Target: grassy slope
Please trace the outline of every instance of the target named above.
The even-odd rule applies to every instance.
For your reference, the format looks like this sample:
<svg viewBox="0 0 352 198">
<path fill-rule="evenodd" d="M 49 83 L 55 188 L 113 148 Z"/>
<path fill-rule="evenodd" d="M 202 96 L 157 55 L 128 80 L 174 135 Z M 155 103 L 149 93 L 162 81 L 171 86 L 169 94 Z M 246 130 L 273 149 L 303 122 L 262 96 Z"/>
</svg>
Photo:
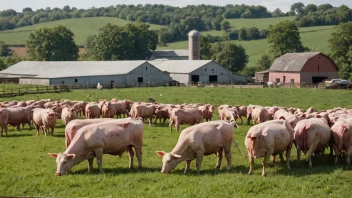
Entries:
<svg viewBox="0 0 352 198">
<path fill-rule="evenodd" d="M 303 45 L 308 47 L 314 51 L 319 51 L 325 53 L 329 53 L 329 45 L 327 41 L 330 37 L 330 36 L 333 31 L 334 26 L 322 26 L 318 27 L 314 27 L 300 28 L 300 34 Z M 247 53 L 249 56 L 249 61 L 248 66 L 254 66 L 259 58 L 260 58 L 262 54 L 268 52 L 269 47 L 265 38 L 260 40 L 242 41 L 232 41 L 241 45 L 245 48 Z M 168 44 L 168 46 L 159 48 L 160 49 L 188 49 L 188 42 L 186 41 L 177 42 Z M 202 32 L 202 34 L 207 33 L 214 35 L 221 36 L 223 32 L 219 31 L 210 31 L 206 32 Z"/>
<path fill-rule="evenodd" d="M 9 31 L 4 31 L 0 32 L 0 40 L 5 42 L 7 44 L 24 44 L 28 38 L 30 33 L 37 29 L 45 27 L 53 27 L 59 25 L 63 25 L 67 27 L 73 31 L 75 35 L 74 39 L 75 39 L 76 43 L 82 45 L 87 37 L 87 36 L 95 34 L 98 32 L 99 28 L 103 27 L 105 24 L 110 23 L 122 26 L 131 22 L 125 20 L 109 17 L 94 17 L 92 18 L 85 18 L 69 19 L 50 22 L 33 25 L 19 28 Z M 151 25 L 151 29 L 158 29 L 164 26 L 155 25 Z"/>
<path fill-rule="evenodd" d="M 333 165 L 333 158 L 328 156 L 324 164 L 320 157 L 313 158 L 313 169 L 308 168 L 307 157 L 303 155 L 301 168 L 295 167 L 296 157 L 295 147 L 292 151 L 291 170 L 287 170 L 284 165 L 279 163 L 274 167 L 267 170 L 268 174 L 267 178 L 260 177 L 262 158 L 255 161 L 254 175 L 248 176 L 248 159 L 242 157 L 233 145 L 232 150 L 232 170 L 227 172 L 224 158 L 221 171 L 215 171 L 216 158 L 212 155 L 203 157 L 201 176 L 195 176 L 195 160 L 191 164 L 191 170 L 187 175 L 182 175 L 183 163 L 179 164 L 177 168 L 170 174 L 164 175 L 159 172 L 161 168 L 161 159 L 155 154 L 156 150 L 170 151 L 176 143 L 179 133 L 169 133 L 167 125 L 159 125 L 151 128 L 145 125 L 145 130 L 143 146 L 143 169 L 128 170 L 128 158 L 125 153 L 121 158 L 104 154 L 103 161 L 104 174 L 99 174 L 94 161 L 94 173 L 87 173 L 87 163 L 83 162 L 73 168 L 71 173 L 58 178 L 54 176 L 56 169 L 55 160 L 47 156 L 47 152 L 58 152 L 64 150 L 64 127 L 60 121 L 53 137 L 36 136 L 34 131 L 25 130 L 18 132 L 11 126 L 8 137 L 0 137 L 0 184 L 0 195 L 15 196 L 77 197 L 178 197 L 182 196 L 187 197 L 243 197 L 263 196 L 270 197 L 350 197 L 350 186 L 352 175 L 351 168 L 345 167 L 344 159 L 340 161 L 339 165 Z M 245 89 L 211 88 L 134 88 L 130 89 L 98 90 L 77 91 L 70 93 L 38 95 L 41 98 L 48 98 L 57 99 L 66 98 L 79 100 L 86 99 L 86 94 L 91 94 L 93 99 L 117 97 L 130 99 L 136 101 L 144 101 L 151 96 L 159 102 L 172 103 L 195 102 L 207 102 L 217 105 L 226 103 L 231 104 L 253 104 L 287 106 L 306 108 L 312 105 L 319 109 L 325 109 L 338 106 L 352 108 L 348 101 L 352 94 L 350 91 L 304 89 Z M 240 124 L 240 128 L 235 130 L 235 137 L 241 149 L 245 151 L 243 140 L 250 126 Z M 27 95 L 22 97 L 7 99 L 12 100 L 36 99 L 37 95 Z"/>
</svg>

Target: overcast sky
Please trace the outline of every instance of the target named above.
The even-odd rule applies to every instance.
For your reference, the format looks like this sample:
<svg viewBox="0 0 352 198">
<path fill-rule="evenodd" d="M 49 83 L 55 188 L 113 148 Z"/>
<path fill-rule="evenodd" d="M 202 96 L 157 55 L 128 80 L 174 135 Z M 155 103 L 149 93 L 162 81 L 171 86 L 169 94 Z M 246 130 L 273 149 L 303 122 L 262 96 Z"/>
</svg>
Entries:
<svg viewBox="0 0 352 198">
<path fill-rule="evenodd" d="M 32 8 L 34 10 L 48 7 L 55 8 L 53 7 L 63 8 L 63 6 L 68 5 L 71 7 L 83 8 L 85 9 L 93 7 L 107 7 L 112 5 L 123 4 L 146 4 L 147 1 L 150 4 L 162 4 L 182 7 L 188 5 L 193 4 L 208 4 L 217 5 L 236 4 L 257 5 L 261 5 L 267 7 L 271 11 L 277 8 L 279 8 L 283 11 L 287 12 L 292 4 L 297 2 L 301 2 L 306 5 L 312 3 L 318 5 L 326 3 L 330 3 L 334 6 L 339 6 L 344 4 L 351 8 L 352 6 L 352 0 L 333 0 L 335 1 L 327 0 L 286 0 L 221 0 L 218 1 L 214 0 L 147 0 L 149 1 L 141 0 L 76 0 L 0 0 L 0 10 L 11 9 L 18 11 L 22 11 L 23 8 L 28 7 Z"/>
</svg>

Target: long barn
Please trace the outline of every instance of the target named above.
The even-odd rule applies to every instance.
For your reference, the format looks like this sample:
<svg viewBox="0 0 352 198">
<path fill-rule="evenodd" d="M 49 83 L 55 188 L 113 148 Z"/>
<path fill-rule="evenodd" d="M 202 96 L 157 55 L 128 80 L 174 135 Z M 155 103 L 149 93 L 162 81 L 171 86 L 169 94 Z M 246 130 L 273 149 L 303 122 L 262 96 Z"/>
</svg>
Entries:
<svg viewBox="0 0 352 198">
<path fill-rule="evenodd" d="M 66 84 L 70 85 L 79 84 L 92 85 L 96 86 L 98 83 L 111 86 L 132 86 L 138 84 L 148 84 L 165 85 L 171 81 L 171 77 L 146 61 L 66 61 L 50 62 L 28 61 L 23 61 L 0 72 L 0 74 L 15 75 L 19 77 L 19 84 L 26 84 L 48 85 L 59 84 Z"/>
</svg>

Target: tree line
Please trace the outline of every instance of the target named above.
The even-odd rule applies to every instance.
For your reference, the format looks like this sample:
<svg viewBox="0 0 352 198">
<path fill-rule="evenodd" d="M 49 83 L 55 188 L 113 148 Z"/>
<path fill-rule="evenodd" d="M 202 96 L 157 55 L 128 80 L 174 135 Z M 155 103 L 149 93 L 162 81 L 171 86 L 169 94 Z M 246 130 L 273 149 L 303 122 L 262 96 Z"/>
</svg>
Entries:
<svg viewBox="0 0 352 198">
<path fill-rule="evenodd" d="M 309 4 L 305 6 L 303 3 L 299 2 L 292 5 L 291 8 L 291 12 L 295 13 L 296 17 L 295 21 L 299 27 L 317 26 L 330 25 L 337 25 L 342 22 L 352 21 L 352 9 L 351 9 L 345 5 L 341 5 L 340 7 L 334 7 L 330 4 L 322 4 L 318 6 L 314 4 Z"/>
<path fill-rule="evenodd" d="M 145 22 L 152 24 L 165 25 L 170 27 L 171 31 L 179 31 L 178 25 L 186 33 L 193 29 L 202 30 L 220 30 L 222 21 L 226 19 L 243 18 L 261 18 L 291 16 L 297 16 L 297 20 L 300 25 L 312 24 L 318 24 L 335 25 L 339 22 L 351 21 L 350 15 L 351 11 L 347 6 L 334 7 L 329 4 L 316 5 L 310 4 L 306 6 L 302 3 L 296 3 L 291 6 L 291 11 L 284 13 L 279 9 L 269 12 L 265 6 L 234 5 L 230 4 L 225 6 L 201 5 L 189 5 L 185 7 L 177 7 L 159 4 L 131 5 L 120 4 L 115 6 L 103 7 L 97 8 L 93 7 L 88 9 L 79 9 L 75 7 L 71 7 L 67 5 L 62 8 L 52 8 L 48 7 L 44 9 L 33 10 L 29 7 L 24 8 L 21 13 L 11 9 L 0 11 L 0 30 L 8 30 L 20 27 L 32 25 L 40 23 L 73 18 L 100 17 L 114 17 L 130 21 Z M 318 22 L 304 22 L 311 21 L 311 19 Z"/>
</svg>

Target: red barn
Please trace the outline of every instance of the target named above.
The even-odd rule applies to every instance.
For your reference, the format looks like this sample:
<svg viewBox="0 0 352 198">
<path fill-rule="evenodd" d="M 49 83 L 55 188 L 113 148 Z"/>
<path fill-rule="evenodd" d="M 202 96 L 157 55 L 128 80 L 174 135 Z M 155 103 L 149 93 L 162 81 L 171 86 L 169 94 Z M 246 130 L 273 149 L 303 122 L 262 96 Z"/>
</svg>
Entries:
<svg viewBox="0 0 352 198">
<path fill-rule="evenodd" d="M 338 78 L 337 67 L 332 59 L 322 53 L 318 52 L 308 52 L 306 53 L 288 53 L 276 59 L 272 65 L 269 70 L 269 81 L 279 83 L 308 83 L 306 84 L 315 83 L 319 83 L 323 81 Z"/>
</svg>

